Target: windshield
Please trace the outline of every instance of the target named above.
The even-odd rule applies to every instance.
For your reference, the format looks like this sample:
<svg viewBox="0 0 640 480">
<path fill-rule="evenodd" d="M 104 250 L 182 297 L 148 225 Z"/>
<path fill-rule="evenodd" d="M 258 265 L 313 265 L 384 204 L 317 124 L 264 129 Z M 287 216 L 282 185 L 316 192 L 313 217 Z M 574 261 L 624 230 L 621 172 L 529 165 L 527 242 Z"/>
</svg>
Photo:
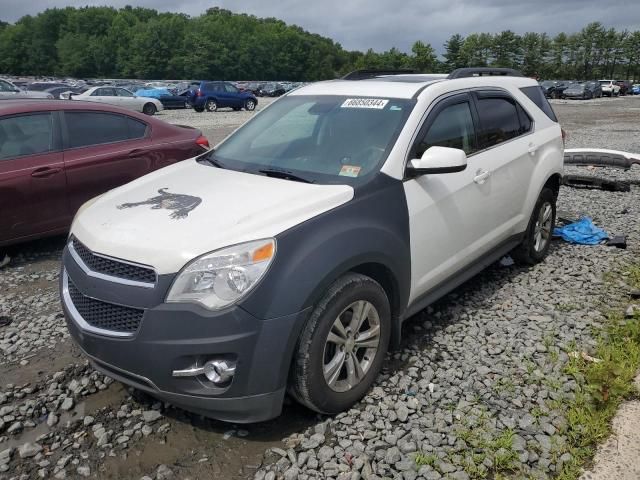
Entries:
<svg viewBox="0 0 640 480">
<path fill-rule="evenodd" d="M 605 80 L 601 80 L 599 81 L 600 85 L 608 85 L 612 82 L 611 81 Z"/>
<path fill-rule="evenodd" d="M 387 157 L 415 102 L 403 99 L 361 98 L 350 98 L 339 96 L 287 96 L 277 101 L 258 115 L 230 137 L 214 152 L 209 153 L 209 160 L 223 168 L 259 173 L 272 170 L 291 173 L 303 180 L 321 183 L 353 183 L 378 169 Z"/>
<path fill-rule="evenodd" d="M 552 81 L 543 81 L 541 84 L 542 86 L 547 87 L 554 86 L 556 82 Z"/>
</svg>

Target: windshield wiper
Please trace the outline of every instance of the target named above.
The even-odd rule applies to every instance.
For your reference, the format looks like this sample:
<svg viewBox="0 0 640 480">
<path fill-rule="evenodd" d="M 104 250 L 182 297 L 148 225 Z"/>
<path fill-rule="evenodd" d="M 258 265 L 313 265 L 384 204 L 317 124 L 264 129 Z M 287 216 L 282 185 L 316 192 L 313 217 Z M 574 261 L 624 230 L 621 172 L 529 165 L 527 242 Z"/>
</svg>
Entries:
<svg viewBox="0 0 640 480">
<path fill-rule="evenodd" d="M 263 169 L 258 172 L 262 173 L 267 176 L 271 177 L 278 178 L 295 181 L 306 183 L 314 183 L 313 181 L 299 176 L 292 173 L 288 171 L 275 169 Z"/>
<path fill-rule="evenodd" d="M 208 153 L 204 156 L 200 157 L 197 162 L 205 162 L 215 167 L 223 169 L 227 168 L 220 162 L 217 159 L 213 158 L 213 152 L 206 152 Z"/>
</svg>

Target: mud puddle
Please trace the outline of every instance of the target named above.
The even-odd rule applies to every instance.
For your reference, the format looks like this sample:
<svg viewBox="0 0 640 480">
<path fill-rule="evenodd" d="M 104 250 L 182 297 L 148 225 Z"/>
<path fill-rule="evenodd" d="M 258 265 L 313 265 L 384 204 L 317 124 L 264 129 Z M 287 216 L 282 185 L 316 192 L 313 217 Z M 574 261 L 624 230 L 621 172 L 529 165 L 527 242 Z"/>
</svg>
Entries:
<svg viewBox="0 0 640 480">
<path fill-rule="evenodd" d="M 283 447 L 281 440 L 292 433 L 303 430 L 318 421 L 317 416 L 309 411 L 296 405 L 289 405 L 284 408 L 282 415 L 276 419 L 258 424 L 242 425 L 235 425 L 204 418 L 176 409 L 165 412 L 171 428 L 163 438 L 149 437 L 130 447 L 127 451 L 105 461 L 99 468 L 99 478 L 113 480 L 125 478 L 138 478 L 144 475 L 152 475 L 160 464 L 168 465 L 179 478 L 191 478 L 201 480 L 237 480 L 251 478 L 261 463 L 265 450 L 271 447 Z"/>
</svg>

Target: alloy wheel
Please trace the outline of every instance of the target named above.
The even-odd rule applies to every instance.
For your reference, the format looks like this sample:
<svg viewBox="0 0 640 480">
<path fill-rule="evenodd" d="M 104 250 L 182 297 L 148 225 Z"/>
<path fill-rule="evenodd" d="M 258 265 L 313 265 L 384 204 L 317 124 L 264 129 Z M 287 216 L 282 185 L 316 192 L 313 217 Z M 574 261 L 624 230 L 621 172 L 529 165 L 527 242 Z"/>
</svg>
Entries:
<svg viewBox="0 0 640 480">
<path fill-rule="evenodd" d="M 333 323 L 326 340 L 323 357 L 323 371 L 328 387 L 337 392 L 346 392 L 357 386 L 362 381 L 369 370 L 376 356 L 380 342 L 380 318 L 377 309 L 368 301 L 361 300 L 353 303 L 343 310 Z"/>
<path fill-rule="evenodd" d="M 534 248 L 537 252 L 541 252 L 545 248 L 551 237 L 551 230 L 553 218 L 553 207 L 549 202 L 545 202 L 540 208 L 534 231 Z"/>
</svg>

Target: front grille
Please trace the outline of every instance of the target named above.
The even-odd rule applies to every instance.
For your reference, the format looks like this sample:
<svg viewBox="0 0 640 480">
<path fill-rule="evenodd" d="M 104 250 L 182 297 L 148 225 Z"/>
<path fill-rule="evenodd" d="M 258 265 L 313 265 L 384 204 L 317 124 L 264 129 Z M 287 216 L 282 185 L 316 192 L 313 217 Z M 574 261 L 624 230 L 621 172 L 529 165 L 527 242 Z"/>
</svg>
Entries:
<svg viewBox="0 0 640 480">
<path fill-rule="evenodd" d="M 84 295 L 77 289 L 70 279 L 68 279 L 68 288 L 69 296 L 74 306 L 84 321 L 93 327 L 105 330 L 124 333 L 134 333 L 138 329 L 144 313 L 144 310 L 112 304 L 91 298 Z"/>
<path fill-rule="evenodd" d="M 156 274 L 153 269 L 122 262 L 117 260 L 103 257 L 95 254 L 74 237 L 72 243 L 73 248 L 80 258 L 91 271 L 118 278 L 145 283 L 153 284 L 156 280 Z"/>
</svg>

